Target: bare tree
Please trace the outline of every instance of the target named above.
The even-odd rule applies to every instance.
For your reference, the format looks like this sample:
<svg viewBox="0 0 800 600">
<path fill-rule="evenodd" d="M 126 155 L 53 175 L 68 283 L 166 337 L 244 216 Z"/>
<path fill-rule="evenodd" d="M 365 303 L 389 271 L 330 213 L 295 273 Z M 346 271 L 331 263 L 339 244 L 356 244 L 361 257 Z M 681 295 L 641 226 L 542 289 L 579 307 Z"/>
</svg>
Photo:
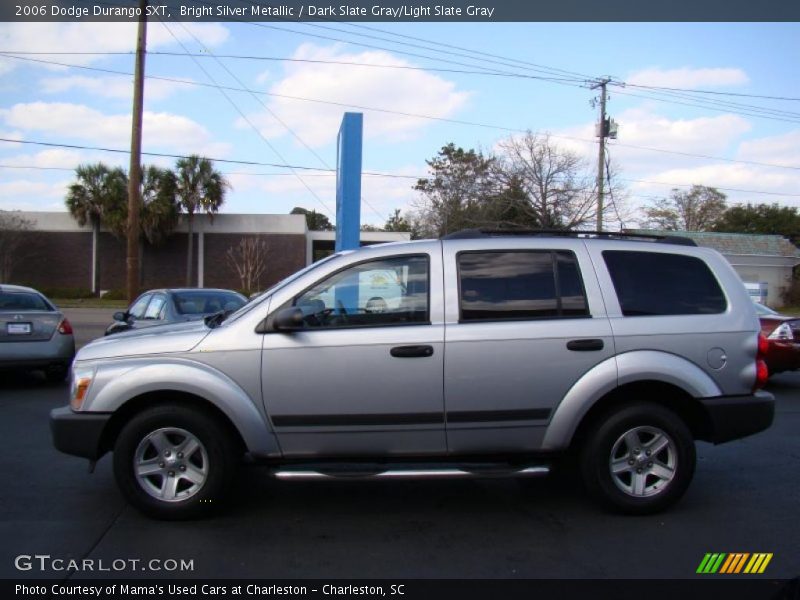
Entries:
<svg viewBox="0 0 800 600">
<path fill-rule="evenodd" d="M 260 279 L 266 269 L 267 245 L 265 241 L 256 237 L 246 237 L 241 239 L 238 245 L 229 247 L 226 253 L 226 258 L 229 265 L 236 273 L 240 281 L 240 287 L 248 294 L 258 290 L 260 286 Z"/>
<path fill-rule="evenodd" d="M 0 282 L 8 283 L 11 279 L 15 268 L 19 265 L 21 261 L 29 257 L 30 252 L 28 232 L 33 229 L 35 222 L 25 218 L 14 212 L 0 210 Z"/>
<path fill-rule="evenodd" d="M 517 184 L 527 201 L 516 205 L 543 229 L 580 229 L 596 220 L 597 202 L 596 175 L 585 160 L 573 152 L 559 148 L 548 135 L 540 135 L 529 131 L 524 136 L 512 137 L 500 143 L 502 167 L 500 171 Z"/>
<path fill-rule="evenodd" d="M 697 231 L 707 231 L 713 229 L 717 223 L 723 216 L 727 208 L 726 195 L 715 188 L 699 185 L 693 185 L 689 191 L 673 189 L 670 197 L 656 201 L 653 207 L 644 210 L 648 225 L 652 228 L 667 230 Z"/>
</svg>

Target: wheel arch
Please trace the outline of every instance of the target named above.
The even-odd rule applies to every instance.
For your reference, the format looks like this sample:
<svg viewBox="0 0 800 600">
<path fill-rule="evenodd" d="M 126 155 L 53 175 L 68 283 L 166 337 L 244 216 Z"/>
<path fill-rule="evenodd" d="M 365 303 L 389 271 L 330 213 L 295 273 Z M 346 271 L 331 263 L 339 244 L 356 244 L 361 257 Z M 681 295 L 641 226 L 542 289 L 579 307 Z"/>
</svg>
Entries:
<svg viewBox="0 0 800 600">
<path fill-rule="evenodd" d="M 659 405 L 677 415 L 687 426 L 695 439 L 707 440 L 711 437 L 713 430 L 709 416 L 703 405 L 683 389 L 673 384 L 655 380 L 642 380 L 619 386 L 596 401 L 584 415 L 568 442 L 569 447 L 580 446 L 596 423 L 610 411 L 621 408 L 634 402 L 646 401 Z"/>
<path fill-rule="evenodd" d="M 200 410 L 217 418 L 233 431 L 249 453 L 258 459 L 279 455 L 280 451 L 275 434 L 268 419 L 257 407 L 256 403 L 242 387 L 222 372 L 207 365 L 181 359 L 163 360 L 156 362 L 148 359 L 110 365 L 108 369 L 100 368 L 97 374 L 98 383 L 102 384 L 94 395 L 90 392 L 89 412 L 111 413 L 111 418 L 104 430 L 102 438 L 102 451 L 109 449 L 124 423 L 140 411 L 161 403 L 178 402 L 191 409 Z"/>
<path fill-rule="evenodd" d="M 688 425 L 695 439 L 708 439 L 712 433 L 710 417 L 699 399 L 721 395 L 721 390 L 711 377 L 695 364 L 679 356 L 661 351 L 644 350 L 621 354 L 603 361 L 582 376 L 570 389 L 556 408 L 546 431 L 542 446 L 545 451 L 565 450 L 574 443 L 576 434 L 581 433 L 600 415 L 615 406 L 634 400 L 647 400 L 657 403 L 679 415 Z"/>
<path fill-rule="evenodd" d="M 244 454 L 249 448 L 244 438 L 227 414 L 214 404 L 206 399 L 187 392 L 168 390 L 162 390 L 143 393 L 128 400 L 114 412 L 105 427 L 100 442 L 100 452 L 104 453 L 113 450 L 114 445 L 120 433 L 126 424 L 137 415 L 152 407 L 168 404 L 181 406 L 185 408 L 203 413 L 221 424 L 230 435 L 239 451 Z"/>
</svg>

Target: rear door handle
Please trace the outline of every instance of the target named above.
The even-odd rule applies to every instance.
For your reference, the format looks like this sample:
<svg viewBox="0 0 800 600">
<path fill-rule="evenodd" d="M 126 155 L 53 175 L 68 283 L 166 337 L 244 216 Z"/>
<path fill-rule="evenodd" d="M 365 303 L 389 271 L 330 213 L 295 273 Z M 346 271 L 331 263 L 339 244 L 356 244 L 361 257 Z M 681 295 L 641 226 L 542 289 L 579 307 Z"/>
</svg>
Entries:
<svg viewBox="0 0 800 600">
<path fill-rule="evenodd" d="M 429 357 L 433 355 L 434 351 L 433 347 L 429 345 L 413 345 L 409 346 L 400 346 L 392 348 L 390 351 L 392 357 L 402 358 L 425 357 Z"/>
<path fill-rule="evenodd" d="M 567 342 L 566 346 L 568 350 L 575 351 L 598 351 L 604 349 L 604 343 L 602 339 L 580 339 L 576 340 L 571 340 Z"/>
</svg>

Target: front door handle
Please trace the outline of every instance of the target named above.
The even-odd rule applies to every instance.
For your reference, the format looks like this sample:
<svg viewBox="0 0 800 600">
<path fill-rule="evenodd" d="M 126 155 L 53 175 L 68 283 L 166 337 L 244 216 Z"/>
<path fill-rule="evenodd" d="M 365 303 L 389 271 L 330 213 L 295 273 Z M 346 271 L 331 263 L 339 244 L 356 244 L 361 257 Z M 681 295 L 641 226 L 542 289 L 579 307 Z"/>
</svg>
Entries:
<svg viewBox="0 0 800 600">
<path fill-rule="evenodd" d="M 604 349 L 604 343 L 602 339 L 580 339 L 576 340 L 571 340 L 567 342 L 566 346 L 568 350 L 575 351 L 598 351 Z"/>
<path fill-rule="evenodd" d="M 400 346 L 392 348 L 390 351 L 392 357 L 402 358 L 423 357 L 429 357 L 433 355 L 434 351 L 433 347 L 429 345 L 413 345 L 409 346 Z"/>
</svg>

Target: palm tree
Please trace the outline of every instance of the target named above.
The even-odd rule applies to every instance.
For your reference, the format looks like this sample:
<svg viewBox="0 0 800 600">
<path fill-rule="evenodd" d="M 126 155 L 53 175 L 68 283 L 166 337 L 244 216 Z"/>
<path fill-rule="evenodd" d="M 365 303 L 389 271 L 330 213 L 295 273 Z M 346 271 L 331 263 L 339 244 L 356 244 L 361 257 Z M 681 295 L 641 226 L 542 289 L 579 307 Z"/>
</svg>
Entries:
<svg viewBox="0 0 800 600">
<path fill-rule="evenodd" d="M 213 221 L 213 214 L 217 212 L 224 201 L 225 194 L 229 184 L 221 174 L 213 168 L 212 162 L 208 159 L 194 155 L 179 159 L 176 164 L 177 178 L 177 196 L 181 207 L 187 212 L 188 240 L 186 284 L 189 287 L 192 283 L 193 245 L 193 221 L 195 212 L 205 211 Z"/>
<path fill-rule="evenodd" d="M 76 168 L 76 181 L 69 186 L 65 202 L 69 211 L 81 226 L 90 223 L 92 227 L 92 293 L 98 293 L 98 238 L 101 224 L 115 224 L 126 209 L 127 197 L 127 177 L 123 169 L 118 167 L 112 168 L 102 163 L 82 165 Z"/>
<path fill-rule="evenodd" d="M 175 174 L 167 169 L 162 169 L 152 165 L 142 168 L 142 203 L 140 217 L 140 224 L 142 235 L 152 244 L 158 244 L 177 227 L 179 208 L 176 197 L 177 191 L 177 180 Z"/>
</svg>

